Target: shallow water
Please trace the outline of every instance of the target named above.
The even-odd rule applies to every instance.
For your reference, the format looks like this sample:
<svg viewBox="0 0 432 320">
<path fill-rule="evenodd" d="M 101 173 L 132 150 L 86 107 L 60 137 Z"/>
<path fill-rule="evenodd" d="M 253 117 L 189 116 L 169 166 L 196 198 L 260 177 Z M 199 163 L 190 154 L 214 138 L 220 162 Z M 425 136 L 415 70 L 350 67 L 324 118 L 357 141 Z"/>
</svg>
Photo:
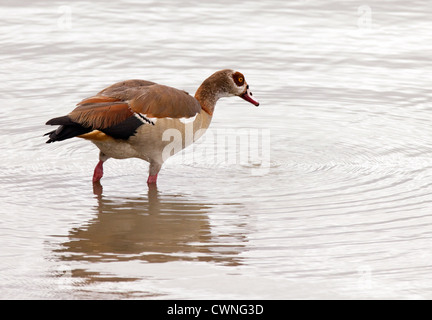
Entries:
<svg viewBox="0 0 432 320">
<path fill-rule="evenodd" d="M 181 1 L 133 1 L 51 2 L 22 0 L 1 3 L 0 40 L 1 47 L 0 118 L 0 202 L 0 298 L 19 299 L 126 299 L 145 298 L 172 299 L 407 298 L 432 298 L 432 198 L 432 153 L 429 123 L 431 108 L 431 7 L 427 1 L 371 1 L 367 3 L 356 1 L 236 1 Z M 157 189 L 146 187 L 148 164 L 140 160 L 109 160 L 102 185 L 93 186 L 90 179 L 99 154 L 91 143 L 77 139 L 45 145 L 46 120 L 68 113 L 77 102 L 120 80 L 139 78 L 177 87 L 193 93 L 206 77 L 223 67 L 242 71 L 261 105 L 258 109 L 237 98 L 222 99 L 217 106 L 211 129 L 199 144 L 170 159 L 161 172 Z"/>
</svg>

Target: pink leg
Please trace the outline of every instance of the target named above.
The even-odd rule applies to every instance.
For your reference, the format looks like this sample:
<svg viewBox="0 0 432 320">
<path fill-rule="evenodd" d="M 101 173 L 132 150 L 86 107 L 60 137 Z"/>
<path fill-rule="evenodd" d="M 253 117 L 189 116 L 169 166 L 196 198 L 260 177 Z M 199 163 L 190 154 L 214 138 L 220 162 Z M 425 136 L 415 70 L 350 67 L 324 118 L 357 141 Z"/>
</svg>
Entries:
<svg viewBox="0 0 432 320">
<path fill-rule="evenodd" d="M 103 176 L 103 165 L 104 161 L 100 160 L 94 170 L 93 181 L 94 182 L 99 182 L 100 180 Z"/>
<path fill-rule="evenodd" d="M 159 175 L 155 174 L 157 175 L 149 175 L 147 182 L 147 184 L 156 184 L 157 182 L 157 176 Z"/>
<path fill-rule="evenodd" d="M 147 182 L 148 185 L 152 184 L 156 185 L 157 181 L 158 174 L 161 168 L 162 164 L 158 162 L 152 161 L 154 162 L 150 162 L 149 171 L 149 176 Z"/>
</svg>

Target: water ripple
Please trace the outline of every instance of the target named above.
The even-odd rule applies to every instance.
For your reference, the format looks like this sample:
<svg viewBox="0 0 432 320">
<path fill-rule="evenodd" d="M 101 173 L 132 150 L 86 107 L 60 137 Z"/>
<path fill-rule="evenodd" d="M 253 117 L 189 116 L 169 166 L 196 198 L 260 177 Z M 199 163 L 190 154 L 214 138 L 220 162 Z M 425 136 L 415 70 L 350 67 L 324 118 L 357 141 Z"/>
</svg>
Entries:
<svg viewBox="0 0 432 320">
<path fill-rule="evenodd" d="M 22 0 L 1 5 L 0 35 L 2 68 L 0 123 L 0 194 L 2 201 L 1 241 L 1 274 L 8 296 L 46 298 L 78 297 L 143 298 L 154 297 L 185 298 L 251 298 L 318 297 L 369 298 L 430 297 L 430 273 L 432 162 L 430 123 L 431 99 L 430 59 L 431 7 L 424 1 L 360 4 L 354 1 L 249 1 L 247 5 L 226 1 L 216 3 L 190 0 L 179 3 L 168 1 L 97 1 L 64 4 Z M 167 162 L 160 175 L 158 194 L 149 193 L 146 183 L 148 164 L 138 159 L 106 162 L 105 176 L 99 189 L 92 185 L 91 176 L 99 151 L 85 140 L 46 145 L 42 135 L 49 130 L 44 124 L 48 119 L 68 113 L 78 101 L 117 81 L 139 77 L 193 92 L 208 75 L 221 68 L 234 68 L 243 72 L 262 106 L 253 109 L 239 99 L 220 99 L 211 128 L 245 132 L 249 130 L 269 130 L 271 154 L 263 156 L 259 145 L 249 146 L 254 156 L 248 161 L 229 163 L 188 150 Z M 242 148 L 233 148 L 225 156 L 240 158 Z M 256 290 L 249 285 L 259 280 Z"/>
</svg>

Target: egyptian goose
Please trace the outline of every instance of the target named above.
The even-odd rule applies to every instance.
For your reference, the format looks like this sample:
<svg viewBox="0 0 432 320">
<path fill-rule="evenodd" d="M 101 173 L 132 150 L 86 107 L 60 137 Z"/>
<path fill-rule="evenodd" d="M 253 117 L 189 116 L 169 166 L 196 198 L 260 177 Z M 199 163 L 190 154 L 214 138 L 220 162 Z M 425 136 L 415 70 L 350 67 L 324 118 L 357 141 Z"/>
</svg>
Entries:
<svg viewBox="0 0 432 320">
<path fill-rule="evenodd" d="M 195 97 L 190 96 L 187 92 L 170 87 L 143 80 L 129 80 L 111 85 L 97 94 L 80 102 L 74 110 L 67 115 L 49 120 L 46 125 L 60 125 L 57 129 L 46 134 L 50 137 L 47 143 L 64 140 L 74 137 L 84 138 L 94 143 L 100 150 L 99 161 L 94 171 L 93 182 L 97 182 L 103 177 L 103 163 L 110 158 L 122 159 L 129 158 L 140 158 L 150 163 L 147 184 L 155 184 L 163 162 L 170 156 L 186 147 L 201 137 L 210 124 L 216 103 L 219 98 L 230 96 L 238 96 L 258 107 L 258 101 L 254 99 L 243 74 L 229 69 L 225 69 L 215 73 L 205 80 L 196 92 Z M 171 137 L 177 140 L 174 146 Z M 189 118 L 189 122 L 183 120 Z"/>
</svg>

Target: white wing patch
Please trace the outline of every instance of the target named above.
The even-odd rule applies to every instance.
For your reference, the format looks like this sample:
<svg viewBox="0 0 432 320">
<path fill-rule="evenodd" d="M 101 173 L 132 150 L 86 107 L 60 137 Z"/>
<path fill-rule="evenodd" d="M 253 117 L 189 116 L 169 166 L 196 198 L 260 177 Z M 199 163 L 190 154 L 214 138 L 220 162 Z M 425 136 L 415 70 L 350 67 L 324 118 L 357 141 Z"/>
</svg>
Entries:
<svg viewBox="0 0 432 320">
<path fill-rule="evenodd" d="M 152 118 L 140 113 L 134 113 L 134 116 L 138 119 L 144 124 L 149 124 L 154 125 L 157 123 L 158 119 L 159 118 Z M 189 124 L 194 122 L 198 114 L 197 114 L 193 117 L 185 118 L 187 117 L 179 118 L 173 118 L 167 117 L 161 119 L 170 119 L 179 121 L 183 123 L 184 124 Z"/>
<path fill-rule="evenodd" d="M 179 118 L 178 119 L 179 121 L 185 124 L 188 124 L 194 122 L 198 114 L 198 112 L 194 117 L 186 118 L 187 117 Z"/>
<path fill-rule="evenodd" d="M 134 116 L 138 119 L 144 124 L 148 124 L 155 125 L 156 119 L 152 119 L 148 118 L 144 115 L 140 113 L 134 113 Z"/>
</svg>

